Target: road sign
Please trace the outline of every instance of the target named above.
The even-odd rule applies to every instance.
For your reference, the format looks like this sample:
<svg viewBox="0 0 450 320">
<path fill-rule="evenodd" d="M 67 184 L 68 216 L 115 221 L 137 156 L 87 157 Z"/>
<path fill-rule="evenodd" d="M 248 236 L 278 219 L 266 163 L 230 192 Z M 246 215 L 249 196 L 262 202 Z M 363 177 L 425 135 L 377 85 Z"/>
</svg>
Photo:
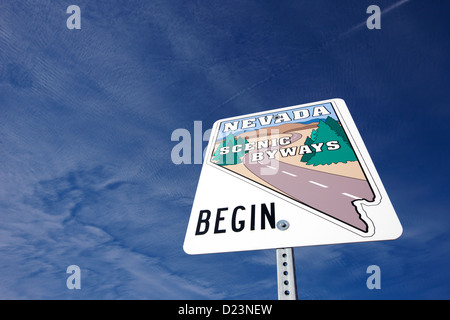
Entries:
<svg viewBox="0 0 450 320">
<path fill-rule="evenodd" d="M 364 144 L 344 101 L 339 98 L 323 101 L 273 110 L 220 120 L 214 124 L 201 173 L 184 243 L 184 250 L 190 254 L 198 254 L 358 242 L 398 239 L 402 232 L 401 225 Z"/>
</svg>

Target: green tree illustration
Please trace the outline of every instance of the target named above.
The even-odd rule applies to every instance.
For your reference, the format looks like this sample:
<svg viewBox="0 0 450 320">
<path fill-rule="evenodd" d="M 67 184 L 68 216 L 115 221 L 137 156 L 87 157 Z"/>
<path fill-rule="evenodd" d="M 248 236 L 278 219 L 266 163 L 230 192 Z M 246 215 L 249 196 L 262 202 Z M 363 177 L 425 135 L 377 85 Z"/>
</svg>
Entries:
<svg viewBox="0 0 450 320">
<path fill-rule="evenodd" d="M 302 162 L 306 162 L 307 165 L 328 165 L 334 163 L 346 163 L 349 161 L 356 161 L 357 159 L 344 131 L 338 122 L 329 116 L 325 121 L 320 121 L 317 130 L 313 130 L 311 137 L 307 137 L 305 144 L 309 146 L 314 153 L 304 154 L 301 159 Z M 339 146 L 339 149 L 333 150 L 328 150 L 326 143 L 332 141 L 336 141 Z M 313 147 L 310 146 L 314 143 L 318 144 L 323 142 L 322 151 L 320 152 L 315 152 Z"/>
<path fill-rule="evenodd" d="M 217 164 L 222 165 L 226 163 L 226 155 L 220 155 L 220 150 L 221 148 L 226 146 L 226 139 L 224 139 L 219 145 L 213 155 L 213 159 L 211 159 L 217 163 Z"/>
<path fill-rule="evenodd" d="M 339 122 L 337 121 L 333 118 L 329 116 L 328 116 L 325 122 L 335 133 L 343 138 L 346 143 L 350 145 L 348 138 Z"/>
<path fill-rule="evenodd" d="M 246 153 L 244 150 L 244 149 L 246 142 L 246 138 L 245 141 L 242 137 L 238 137 L 236 143 L 236 145 L 241 145 L 242 147 L 240 151 L 238 153 L 237 151 L 237 156 L 239 159 L 243 157 Z"/>
<path fill-rule="evenodd" d="M 312 138 L 313 134 L 311 134 L 311 137 L 307 137 L 304 144 L 308 146 L 314 152 L 310 153 L 306 153 L 302 156 L 301 161 L 303 162 L 307 162 L 314 156 L 315 152 L 315 149 L 310 145 L 314 143 L 314 141 Z M 316 132 L 314 129 L 313 132 Z"/>
<path fill-rule="evenodd" d="M 245 144 L 248 143 L 247 138 L 243 139 L 242 137 L 235 138 L 235 137 L 231 132 L 219 145 L 213 155 L 213 160 L 217 164 L 222 166 L 231 165 L 242 163 L 241 158 L 249 151 L 244 151 Z M 227 154 L 221 155 L 219 150 L 223 147 L 229 147 L 229 151 Z M 232 148 L 237 145 L 243 146 L 239 152 L 232 152 Z"/>
<path fill-rule="evenodd" d="M 313 129 L 310 136 L 312 142 L 313 140 L 313 143 L 316 139 L 317 135 L 317 131 L 314 129 Z"/>
</svg>

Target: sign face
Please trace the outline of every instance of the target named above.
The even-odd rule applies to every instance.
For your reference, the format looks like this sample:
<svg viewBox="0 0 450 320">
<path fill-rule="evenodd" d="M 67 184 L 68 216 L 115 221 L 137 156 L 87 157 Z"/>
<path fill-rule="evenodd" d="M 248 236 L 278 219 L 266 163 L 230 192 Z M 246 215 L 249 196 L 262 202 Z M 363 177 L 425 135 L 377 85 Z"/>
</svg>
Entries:
<svg viewBox="0 0 450 320">
<path fill-rule="evenodd" d="M 309 104 L 295 106 L 216 121 L 213 127 L 202 170 L 185 238 L 184 249 L 188 254 L 199 254 L 343 243 L 397 239 L 402 234 L 402 227 L 343 99 L 333 99 Z"/>
</svg>

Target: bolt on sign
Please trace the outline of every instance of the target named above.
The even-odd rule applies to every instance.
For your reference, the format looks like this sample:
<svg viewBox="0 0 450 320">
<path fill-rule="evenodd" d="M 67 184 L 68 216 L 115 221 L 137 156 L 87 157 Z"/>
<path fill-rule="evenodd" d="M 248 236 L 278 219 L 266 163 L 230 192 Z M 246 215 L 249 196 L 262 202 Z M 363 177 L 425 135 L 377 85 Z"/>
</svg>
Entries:
<svg viewBox="0 0 450 320">
<path fill-rule="evenodd" d="M 184 249 L 188 254 L 199 254 L 331 244 L 387 240 L 396 239 L 402 234 L 402 227 L 367 150 L 344 101 L 339 98 L 273 110 L 220 120 L 214 124 L 202 169 L 185 238 Z"/>
</svg>

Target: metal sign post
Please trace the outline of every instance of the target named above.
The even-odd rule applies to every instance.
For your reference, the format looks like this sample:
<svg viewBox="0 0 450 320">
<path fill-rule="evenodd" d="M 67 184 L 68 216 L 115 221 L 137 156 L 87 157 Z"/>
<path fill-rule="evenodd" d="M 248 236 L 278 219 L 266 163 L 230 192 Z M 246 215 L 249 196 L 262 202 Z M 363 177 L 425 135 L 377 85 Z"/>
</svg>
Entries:
<svg viewBox="0 0 450 320">
<path fill-rule="evenodd" d="M 277 269 L 278 291 L 278 300 L 297 300 L 297 291 L 295 269 L 295 265 L 293 248 L 282 248 L 276 249 L 277 261 Z"/>
</svg>

